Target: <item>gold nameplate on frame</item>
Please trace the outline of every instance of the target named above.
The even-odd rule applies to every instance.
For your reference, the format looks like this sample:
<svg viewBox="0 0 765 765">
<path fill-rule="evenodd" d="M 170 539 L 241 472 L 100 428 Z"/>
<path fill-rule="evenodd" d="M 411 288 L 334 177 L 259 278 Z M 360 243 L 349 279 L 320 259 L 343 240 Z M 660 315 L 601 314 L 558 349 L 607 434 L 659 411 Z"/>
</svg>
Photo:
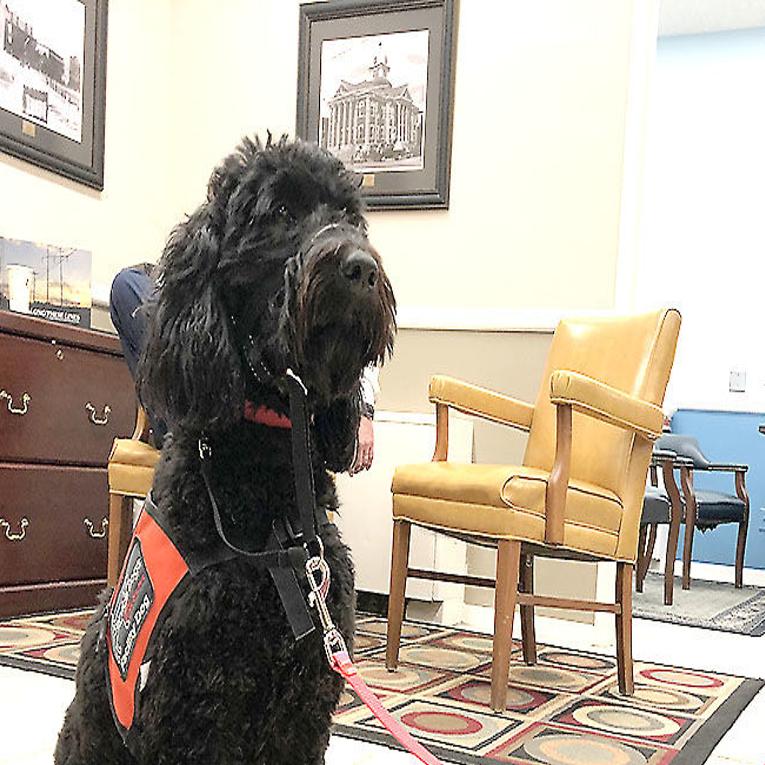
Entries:
<svg viewBox="0 0 765 765">
<path fill-rule="evenodd" d="M 362 178 L 362 188 L 369 188 L 374 187 L 375 183 L 375 174 L 364 174 Z"/>
<path fill-rule="evenodd" d="M 25 120 L 22 120 L 21 126 L 22 130 L 22 134 L 29 137 L 34 138 L 36 137 L 36 126 L 35 124 Z"/>
</svg>

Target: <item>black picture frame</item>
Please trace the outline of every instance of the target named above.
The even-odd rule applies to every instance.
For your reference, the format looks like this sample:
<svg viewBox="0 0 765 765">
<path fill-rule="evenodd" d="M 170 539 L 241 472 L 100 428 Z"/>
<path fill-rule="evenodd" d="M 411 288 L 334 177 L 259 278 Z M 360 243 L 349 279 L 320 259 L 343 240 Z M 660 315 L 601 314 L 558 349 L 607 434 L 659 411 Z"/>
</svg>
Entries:
<svg viewBox="0 0 765 765">
<path fill-rule="evenodd" d="M 457 0 L 331 0 L 300 5 L 297 111 L 296 135 L 305 140 L 321 143 L 355 169 L 354 162 L 372 164 L 359 170 L 362 176 L 361 189 L 368 209 L 448 208 L 449 197 L 456 34 Z M 346 41 L 360 46 L 366 40 L 389 34 L 427 30 L 427 80 L 423 79 L 424 107 L 417 115 L 417 105 L 403 105 L 407 137 L 415 137 L 409 142 L 395 139 L 395 119 L 391 118 L 386 124 L 393 127 L 366 128 L 352 122 L 356 108 L 366 109 L 380 125 L 386 117 L 379 116 L 387 108 L 383 103 L 346 107 L 351 123 L 345 134 L 353 136 L 341 147 L 334 111 L 328 116 L 321 117 L 322 47 L 324 42 Z M 388 141 L 370 141 L 369 134 L 355 133 L 363 129 L 379 131 Z M 386 171 L 385 162 L 403 165 L 410 161 L 416 169 Z M 387 74 L 393 68 L 385 57 L 384 70 L 368 67 L 374 72 Z M 338 90 L 332 98 L 338 108 Z M 356 119 L 366 119 L 365 111 Z M 393 93 L 389 92 L 388 101 L 393 101 Z"/>
<path fill-rule="evenodd" d="M 81 104 L 79 141 L 45 125 L 49 115 L 48 92 L 26 87 L 22 98 L 23 112 L 31 102 L 30 112 L 36 112 L 36 117 L 25 117 L 0 105 L 0 151 L 21 159 L 87 186 L 100 190 L 104 188 L 104 139 L 106 82 L 107 0 L 69 0 L 84 5 L 83 61 L 79 63 L 79 80 Z M 10 34 L 16 34 L 16 44 L 9 40 L 9 26 L 15 22 L 8 15 L 0 19 L 0 54 L 14 55 L 22 68 L 44 70 L 47 88 L 61 87 L 56 80 L 62 80 L 61 66 L 67 67 L 66 83 L 73 81 L 72 61 L 67 62 L 42 40 L 36 40 L 33 26 L 31 35 L 24 31 L 24 0 L 17 0 L 11 5 L 17 20 Z M 25 41 L 17 42 L 23 34 Z M 27 99 L 27 91 L 33 94 Z"/>
</svg>

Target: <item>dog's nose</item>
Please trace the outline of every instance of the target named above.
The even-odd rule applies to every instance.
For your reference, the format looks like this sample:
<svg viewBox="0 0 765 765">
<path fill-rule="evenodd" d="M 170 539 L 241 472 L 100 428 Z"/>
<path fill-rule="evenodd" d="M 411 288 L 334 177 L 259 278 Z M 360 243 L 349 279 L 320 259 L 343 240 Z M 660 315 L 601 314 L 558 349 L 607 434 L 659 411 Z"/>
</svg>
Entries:
<svg viewBox="0 0 765 765">
<path fill-rule="evenodd" d="M 375 287 L 378 276 L 378 267 L 376 262 L 370 254 L 361 250 L 354 250 L 341 261 L 340 270 L 341 275 L 348 281 L 353 289 L 364 291 L 368 291 Z"/>
</svg>

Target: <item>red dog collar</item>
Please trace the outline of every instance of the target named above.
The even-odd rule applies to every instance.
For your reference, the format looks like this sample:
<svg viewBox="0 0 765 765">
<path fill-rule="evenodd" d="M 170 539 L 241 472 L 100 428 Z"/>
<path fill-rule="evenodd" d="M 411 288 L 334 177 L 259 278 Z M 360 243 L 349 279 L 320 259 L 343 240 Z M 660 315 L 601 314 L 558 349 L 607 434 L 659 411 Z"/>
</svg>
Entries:
<svg viewBox="0 0 765 765">
<path fill-rule="evenodd" d="M 290 418 L 283 414 L 280 414 L 264 405 L 260 405 L 256 406 L 252 401 L 246 400 L 244 408 L 244 420 L 274 428 L 291 429 L 292 425 Z"/>
</svg>

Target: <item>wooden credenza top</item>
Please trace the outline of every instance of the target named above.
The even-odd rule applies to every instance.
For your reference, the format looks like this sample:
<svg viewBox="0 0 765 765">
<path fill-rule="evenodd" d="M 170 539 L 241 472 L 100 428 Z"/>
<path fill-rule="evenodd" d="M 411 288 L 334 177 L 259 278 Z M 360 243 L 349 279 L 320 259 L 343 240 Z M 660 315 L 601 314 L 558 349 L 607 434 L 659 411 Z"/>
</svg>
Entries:
<svg viewBox="0 0 765 765">
<path fill-rule="evenodd" d="M 0 310 L 0 331 L 9 334 L 73 346 L 85 349 L 122 356 L 122 351 L 119 338 L 115 335 L 109 333 L 60 324 L 43 319 L 5 310 Z"/>
</svg>

